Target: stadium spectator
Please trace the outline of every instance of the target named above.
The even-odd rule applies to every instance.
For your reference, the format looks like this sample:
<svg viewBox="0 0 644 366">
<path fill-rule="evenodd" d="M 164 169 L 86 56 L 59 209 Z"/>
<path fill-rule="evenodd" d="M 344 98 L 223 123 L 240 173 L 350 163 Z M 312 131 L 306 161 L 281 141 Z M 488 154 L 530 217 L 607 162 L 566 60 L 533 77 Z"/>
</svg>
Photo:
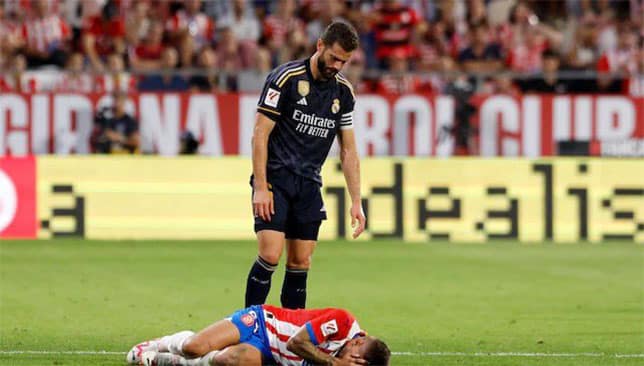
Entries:
<svg viewBox="0 0 644 366">
<path fill-rule="evenodd" d="M 468 24 L 477 24 L 485 22 L 487 23 L 488 19 L 487 18 L 487 10 L 486 5 L 484 0 L 466 0 L 467 12 L 467 16 L 466 14 Z"/>
<path fill-rule="evenodd" d="M 176 74 L 176 69 L 178 62 L 178 53 L 173 47 L 167 47 L 162 51 L 161 74 L 154 74 L 143 76 L 139 82 L 138 87 L 139 91 L 172 91 L 176 92 L 188 90 L 188 84 L 182 75 Z"/>
<path fill-rule="evenodd" d="M 532 40 L 533 43 L 538 40 L 537 45 L 543 49 L 549 47 L 555 49 L 560 47 L 563 40 L 563 35 L 554 28 L 541 22 L 539 18 L 526 1 L 519 1 L 510 12 L 510 27 L 506 29 L 501 27 L 500 39 L 504 49 L 509 50 L 519 45 L 527 43 L 526 38 L 531 35 L 540 35 Z"/>
<path fill-rule="evenodd" d="M 106 0 L 67 0 L 63 1 L 57 1 L 62 8 L 61 11 L 72 30 L 72 43 L 74 48 L 78 48 L 78 46 L 81 42 L 82 31 L 84 26 L 85 26 L 90 18 L 100 15 L 101 12 Z"/>
<path fill-rule="evenodd" d="M 418 55 L 419 57 L 415 68 L 419 71 L 433 71 L 441 69 L 441 60 L 443 56 L 449 54 L 449 47 L 445 32 L 445 23 L 442 21 L 438 21 L 428 25 L 423 29 L 418 46 Z"/>
<path fill-rule="evenodd" d="M 139 45 L 141 41 L 145 40 L 146 37 L 149 37 L 150 32 L 150 28 L 153 22 L 149 15 L 150 11 L 150 0 L 141 0 L 133 2 L 125 18 L 125 26 L 126 32 L 125 37 L 128 44 L 134 46 Z M 162 35 L 163 33 L 163 24 L 162 26 Z"/>
<path fill-rule="evenodd" d="M 153 22 L 148 26 L 147 33 L 141 42 L 134 47 L 133 51 L 129 52 L 129 61 L 133 69 L 145 71 L 148 70 L 158 70 L 161 66 L 161 57 L 164 49 L 163 38 L 164 29 L 162 24 L 158 22 Z"/>
<path fill-rule="evenodd" d="M 346 4 L 341 0 L 326 0 L 319 10 L 319 14 L 306 25 L 306 31 L 309 44 L 314 44 L 319 36 L 329 24 L 335 21 L 347 21 L 343 16 Z"/>
<path fill-rule="evenodd" d="M 4 2 L 0 1 L 0 72 L 9 68 L 13 56 L 18 50 L 24 46 L 24 41 L 19 24 L 6 13 L 5 10 Z"/>
<path fill-rule="evenodd" d="M 250 6 L 251 3 L 244 0 L 232 0 L 232 10 L 218 20 L 217 25 L 222 29 L 230 29 L 239 45 L 239 56 L 244 69 L 251 68 L 255 56 L 258 51 L 258 42 L 261 32 L 261 26 L 253 10 Z"/>
<path fill-rule="evenodd" d="M 27 61 L 23 54 L 16 54 L 9 60 L 6 71 L 2 75 L 0 79 L 0 91 L 30 92 L 35 90 L 35 82 L 27 78 L 25 74 L 27 67 Z"/>
<path fill-rule="evenodd" d="M 468 72 L 490 72 L 499 71 L 502 67 L 502 51 L 500 45 L 490 41 L 489 27 L 484 23 L 472 25 L 469 35 L 470 43 L 469 47 L 460 52 L 458 59 L 463 65 L 464 70 Z"/>
<path fill-rule="evenodd" d="M 83 31 L 82 41 L 84 51 L 88 58 L 95 72 L 103 72 L 105 68 L 104 60 L 111 53 L 124 54 L 126 49 L 125 38 L 125 27 L 124 22 L 118 13 L 118 6 L 114 0 L 108 0 L 104 6 L 100 15 L 89 18 L 87 23 Z"/>
<path fill-rule="evenodd" d="M 575 34 L 575 38 L 571 48 L 568 52 L 566 65 L 574 69 L 588 69 L 594 67 L 598 59 L 597 34 L 598 29 L 596 16 L 593 14 L 588 14 L 580 23 L 576 29 Z"/>
<path fill-rule="evenodd" d="M 302 21 L 295 15 L 296 5 L 295 0 L 279 0 L 276 12 L 266 17 L 263 24 L 263 41 L 266 45 L 271 53 L 274 57 L 273 64 L 279 64 L 288 61 L 291 51 L 286 47 L 289 40 L 289 35 L 295 34 L 295 41 L 299 42 L 295 44 L 288 44 L 292 47 L 301 47 L 303 42 L 306 47 L 306 39 L 304 25 Z"/>
<path fill-rule="evenodd" d="M 542 73 L 539 77 L 535 77 L 524 80 L 519 84 L 523 92 L 532 93 L 555 93 L 559 94 L 568 92 L 568 83 L 560 78 L 559 72 L 560 70 L 560 59 L 558 54 L 552 49 L 547 49 L 542 53 L 543 63 Z"/>
<path fill-rule="evenodd" d="M 629 83 L 629 93 L 634 96 L 644 97 L 644 45 L 640 44 L 639 51 L 639 55 L 637 58 L 637 72 L 630 78 Z M 642 37 L 640 43 L 644 43 L 644 37 Z"/>
<path fill-rule="evenodd" d="M 370 15 L 370 20 L 375 33 L 376 49 L 376 56 L 379 61 L 382 68 L 386 68 L 389 58 L 395 54 L 396 58 L 402 57 L 410 59 L 416 56 L 416 50 L 414 44 L 418 25 L 420 21 L 415 11 L 411 8 L 403 4 L 398 0 L 383 0 L 381 5 L 376 8 Z"/>
<path fill-rule="evenodd" d="M 93 81 L 91 75 L 85 72 L 84 57 L 82 53 L 74 53 L 69 56 L 65 69 L 65 73 L 61 73 L 60 77 L 57 81 L 54 91 L 61 92 L 75 92 L 88 93 L 93 90 Z"/>
<path fill-rule="evenodd" d="M 122 92 L 115 92 L 113 95 L 113 107 L 109 108 L 104 108 L 99 111 L 95 119 L 95 129 L 92 139 L 93 150 L 98 153 L 134 153 L 138 151 L 140 142 L 138 122 L 131 116 L 126 111 L 127 94 Z"/>
<path fill-rule="evenodd" d="M 107 69 L 105 73 L 96 75 L 95 82 L 95 91 L 100 92 L 114 92 L 118 91 L 125 92 L 134 90 L 136 86 L 136 79 L 131 76 L 129 72 L 125 71 L 125 66 L 123 58 L 121 55 L 114 53 L 107 57 Z"/>
<path fill-rule="evenodd" d="M 232 0 L 232 10 L 228 12 L 217 21 L 217 26 L 223 28 L 228 28 L 232 30 L 239 42 L 243 43 L 250 42 L 257 42 L 261 34 L 261 27 L 253 8 L 249 5 L 252 3 L 244 0 Z"/>
<path fill-rule="evenodd" d="M 547 47 L 547 44 L 544 37 L 538 32 L 525 32 L 523 41 L 514 45 L 512 49 L 509 52 L 506 62 L 510 70 L 517 72 L 533 73 L 541 71 L 543 59 L 542 58 L 542 54 Z"/>
<path fill-rule="evenodd" d="M 272 64 L 270 52 L 265 48 L 258 48 L 253 59 L 252 67 L 239 73 L 237 87 L 239 92 L 246 91 L 257 91 L 257 85 L 260 85 L 264 82 L 272 67 Z"/>
<path fill-rule="evenodd" d="M 169 34 L 170 40 L 180 53 L 180 62 L 183 67 L 188 67 L 192 65 L 194 56 L 202 48 L 206 46 L 210 46 L 214 39 L 214 33 L 215 25 L 211 18 L 201 11 L 201 0 L 186 0 L 183 4 L 183 9 L 178 10 L 166 23 L 166 30 Z"/>
<path fill-rule="evenodd" d="M 205 47 L 200 52 L 197 58 L 198 67 L 201 73 L 191 76 L 189 80 L 188 79 L 189 89 L 194 92 L 217 92 L 218 90 L 219 79 L 217 55 L 213 49 L 209 47 Z"/>
<path fill-rule="evenodd" d="M 27 21 L 25 21 L 22 27 L 22 35 L 25 40 L 25 46 L 23 52 L 26 57 L 27 63 L 29 67 L 36 67 L 44 65 L 55 65 L 60 67 L 64 67 L 70 48 L 71 30 L 66 21 L 56 14 L 50 11 L 50 2 L 46 0 L 35 0 L 31 2 L 31 15 Z"/>
<path fill-rule="evenodd" d="M 618 42 L 615 48 L 606 51 L 602 54 L 597 63 L 598 79 L 598 83 L 601 88 L 619 89 L 625 93 L 629 91 L 629 78 L 637 73 L 638 69 L 638 58 L 641 54 L 637 49 L 637 36 L 631 24 L 626 23 L 622 23 L 619 28 L 618 33 Z M 616 76 L 619 72 L 622 76 Z M 610 84 L 618 84 L 611 87 Z"/>
<path fill-rule="evenodd" d="M 420 80 L 416 74 L 409 73 L 410 69 L 409 61 L 404 52 L 400 51 L 394 53 L 389 56 L 389 72 L 385 74 L 381 77 L 376 90 L 381 93 L 395 95 L 414 93 L 418 92 L 420 90 L 421 86 Z"/>
</svg>

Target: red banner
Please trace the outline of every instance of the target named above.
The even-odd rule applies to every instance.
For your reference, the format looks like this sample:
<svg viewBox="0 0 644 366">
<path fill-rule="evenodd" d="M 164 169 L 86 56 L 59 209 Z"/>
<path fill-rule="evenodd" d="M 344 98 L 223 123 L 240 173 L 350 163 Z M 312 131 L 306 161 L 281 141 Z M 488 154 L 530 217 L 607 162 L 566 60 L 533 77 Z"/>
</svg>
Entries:
<svg viewBox="0 0 644 366">
<path fill-rule="evenodd" d="M 474 154 L 486 156 L 521 156 L 536 157 L 556 154 L 558 141 L 619 142 L 644 139 L 644 99 L 621 95 L 526 95 L 518 98 L 504 95 L 478 96 L 469 102 L 475 107 L 471 116 L 464 119 L 473 126 L 470 130 Z M 249 155 L 257 95 L 234 94 L 143 93 L 131 95 L 128 103 L 130 112 L 137 117 L 140 125 L 142 152 L 169 155 L 178 154 L 180 135 L 188 129 L 200 140 L 199 153 L 206 155 Z M 379 95 L 362 95 L 357 98 L 354 120 L 358 148 L 361 156 L 449 156 L 455 152 L 455 140 L 452 132 L 464 124 L 462 113 L 464 107 L 450 96 L 406 95 L 395 97 Z M 111 96 L 96 94 L 5 94 L 0 95 L 0 156 L 21 156 L 33 154 L 82 154 L 91 152 L 89 142 L 96 110 L 110 104 Z"/>
<path fill-rule="evenodd" d="M 0 238 L 35 238 L 37 226 L 36 211 L 35 170 L 35 157 L 28 157 L 26 158 L 0 158 Z"/>
</svg>

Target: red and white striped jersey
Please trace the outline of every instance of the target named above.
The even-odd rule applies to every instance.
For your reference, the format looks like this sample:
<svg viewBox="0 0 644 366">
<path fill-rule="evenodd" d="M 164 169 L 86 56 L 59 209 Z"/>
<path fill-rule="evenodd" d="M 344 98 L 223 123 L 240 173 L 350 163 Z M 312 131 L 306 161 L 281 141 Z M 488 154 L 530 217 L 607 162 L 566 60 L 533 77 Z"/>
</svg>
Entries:
<svg viewBox="0 0 644 366">
<path fill-rule="evenodd" d="M 183 10 L 179 10 L 176 14 L 166 21 L 166 31 L 175 32 L 183 30 L 187 30 L 191 37 L 194 39 L 198 49 L 208 45 L 213 41 L 215 27 L 214 23 L 210 17 L 203 13 L 198 13 L 192 16 Z"/>
<path fill-rule="evenodd" d="M 306 329 L 312 342 L 322 351 L 335 356 L 345 343 L 357 336 L 364 333 L 351 313 L 342 309 L 332 308 L 307 310 L 303 309 L 293 310 L 280 308 L 263 304 L 266 332 L 272 354 L 276 362 L 281 365 L 294 366 L 304 365 L 304 360 L 299 356 L 287 350 L 286 345 L 289 339 L 302 329 Z"/>
<path fill-rule="evenodd" d="M 28 46 L 39 51 L 45 52 L 49 52 L 58 47 L 66 40 L 71 37 L 71 30 L 65 21 L 55 14 L 50 14 L 43 18 L 34 18 L 27 21 L 23 24 L 22 30 L 22 34 Z"/>
</svg>

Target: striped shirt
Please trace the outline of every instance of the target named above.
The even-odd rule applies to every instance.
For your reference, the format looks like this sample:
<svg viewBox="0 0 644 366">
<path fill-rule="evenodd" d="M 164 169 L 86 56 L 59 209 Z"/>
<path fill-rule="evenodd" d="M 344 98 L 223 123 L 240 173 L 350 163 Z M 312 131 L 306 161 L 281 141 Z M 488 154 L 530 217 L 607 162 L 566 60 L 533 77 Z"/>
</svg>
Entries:
<svg viewBox="0 0 644 366">
<path fill-rule="evenodd" d="M 353 338 L 364 334 L 355 318 L 347 310 L 333 308 L 306 310 L 302 309 L 294 310 L 279 308 L 268 305 L 263 305 L 265 326 L 269 344 L 274 359 L 279 365 L 292 366 L 308 365 L 304 359 L 288 350 L 286 345 L 289 339 L 302 329 L 306 329 L 311 340 L 318 349 L 328 354 L 336 356 L 344 345 Z"/>
</svg>

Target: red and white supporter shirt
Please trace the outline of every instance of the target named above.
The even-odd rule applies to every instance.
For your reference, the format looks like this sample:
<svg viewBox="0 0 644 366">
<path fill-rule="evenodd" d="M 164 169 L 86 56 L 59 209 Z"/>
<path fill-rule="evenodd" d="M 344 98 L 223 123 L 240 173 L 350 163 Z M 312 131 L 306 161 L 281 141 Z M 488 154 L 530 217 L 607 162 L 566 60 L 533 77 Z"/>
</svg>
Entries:
<svg viewBox="0 0 644 366">
<path fill-rule="evenodd" d="M 215 26 L 213 21 L 204 13 L 199 13 L 191 15 L 184 10 L 179 10 L 176 14 L 166 21 L 166 31 L 175 32 L 183 30 L 187 30 L 189 34 L 195 41 L 198 50 L 199 49 L 210 44 L 214 38 L 214 32 Z"/>
<path fill-rule="evenodd" d="M 346 310 L 334 308 L 307 310 L 301 309 L 295 310 L 283 309 L 268 305 L 263 305 L 266 332 L 273 357 L 279 365 L 300 366 L 305 364 L 301 357 L 287 350 L 286 345 L 289 339 L 302 329 L 306 328 L 313 343 L 322 351 L 335 356 L 345 344 L 356 336 L 364 333 L 353 316 Z"/>
<path fill-rule="evenodd" d="M 71 31 L 67 23 L 56 14 L 51 14 L 41 18 L 33 18 L 25 22 L 22 27 L 22 34 L 28 46 L 39 51 L 48 53 L 61 46 L 63 42 L 71 37 Z"/>
</svg>

